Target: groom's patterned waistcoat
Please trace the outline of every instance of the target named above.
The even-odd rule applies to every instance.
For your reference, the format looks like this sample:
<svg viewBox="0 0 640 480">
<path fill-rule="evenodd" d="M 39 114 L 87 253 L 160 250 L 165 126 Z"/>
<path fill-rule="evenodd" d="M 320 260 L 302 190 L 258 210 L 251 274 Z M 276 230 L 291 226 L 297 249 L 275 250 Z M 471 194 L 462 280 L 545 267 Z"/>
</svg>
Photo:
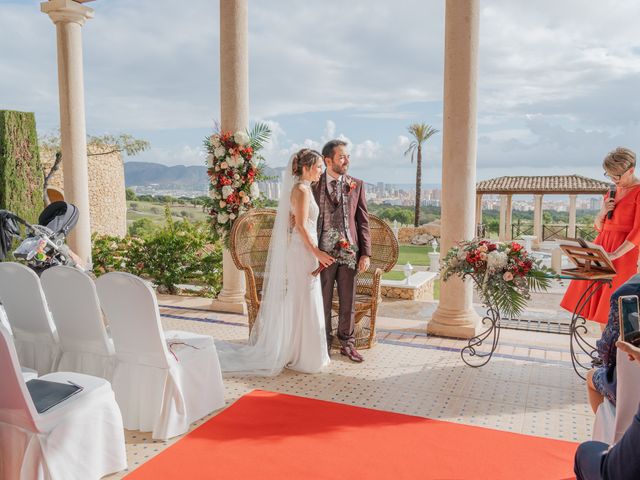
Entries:
<svg viewBox="0 0 640 480">
<path fill-rule="evenodd" d="M 333 250 L 334 245 L 327 245 L 327 234 L 331 228 L 337 229 L 356 249 L 359 255 L 371 256 L 371 245 L 368 218 L 365 199 L 363 182 L 344 174 L 342 182 L 338 184 L 339 191 L 337 206 L 332 200 L 328 188 L 328 177 L 326 173 L 321 176 L 319 182 L 312 187 L 316 201 L 320 209 L 320 214 L 318 220 L 319 247 L 325 251 Z"/>
<path fill-rule="evenodd" d="M 325 194 L 320 197 L 323 199 L 323 204 L 320 210 L 322 217 L 322 231 L 318 231 L 320 238 L 319 245 L 322 250 L 329 252 L 333 250 L 334 246 L 327 238 L 331 229 L 338 230 L 343 238 L 348 240 L 353 245 L 353 241 L 349 233 L 345 216 L 346 207 L 345 202 L 346 200 L 341 193 L 344 188 L 343 182 L 339 182 L 336 186 L 338 193 L 337 197 L 338 203 L 334 203 L 328 190 L 327 182 L 324 183 Z"/>
</svg>

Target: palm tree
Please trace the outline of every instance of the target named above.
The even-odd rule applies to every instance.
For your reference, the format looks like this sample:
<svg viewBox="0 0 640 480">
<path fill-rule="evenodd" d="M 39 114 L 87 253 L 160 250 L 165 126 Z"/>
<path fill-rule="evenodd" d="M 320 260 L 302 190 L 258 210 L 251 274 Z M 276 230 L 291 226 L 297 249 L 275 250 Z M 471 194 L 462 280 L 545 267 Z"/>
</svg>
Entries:
<svg viewBox="0 0 640 480">
<path fill-rule="evenodd" d="M 431 126 L 424 123 L 416 123 L 408 126 L 408 131 L 413 138 L 408 148 L 404 153 L 405 156 L 411 154 L 411 162 L 413 163 L 414 155 L 417 159 L 416 172 L 416 190 L 415 203 L 414 226 L 418 228 L 419 222 L 421 195 L 422 171 L 422 151 L 423 145 L 430 137 L 439 132 L 439 131 Z"/>
</svg>

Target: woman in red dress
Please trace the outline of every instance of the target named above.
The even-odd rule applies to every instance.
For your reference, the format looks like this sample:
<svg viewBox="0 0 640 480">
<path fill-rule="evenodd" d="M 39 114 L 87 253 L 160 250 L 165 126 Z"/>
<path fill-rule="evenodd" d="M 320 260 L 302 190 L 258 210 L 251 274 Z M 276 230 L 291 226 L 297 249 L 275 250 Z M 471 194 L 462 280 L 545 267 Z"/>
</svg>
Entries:
<svg viewBox="0 0 640 480">
<path fill-rule="evenodd" d="M 611 289 L 605 286 L 595 293 L 581 313 L 587 319 L 600 323 L 603 329 L 608 320 L 610 296 L 614 292 L 633 275 L 639 272 L 637 267 L 640 241 L 640 180 L 634 176 L 636 160 L 635 153 L 625 148 L 619 147 L 607 155 L 603 162 L 604 173 L 616 186 L 615 198 L 610 198 L 609 193 L 605 195 L 604 202 L 593 224 L 599 233 L 594 242 L 602 246 L 608 252 L 617 273 L 612 281 Z M 572 312 L 590 282 L 572 280 L 560 304 L 565 309 Z M 609 211 L 613 211 L 611 218 L 606 218 Z"/>
</svg>

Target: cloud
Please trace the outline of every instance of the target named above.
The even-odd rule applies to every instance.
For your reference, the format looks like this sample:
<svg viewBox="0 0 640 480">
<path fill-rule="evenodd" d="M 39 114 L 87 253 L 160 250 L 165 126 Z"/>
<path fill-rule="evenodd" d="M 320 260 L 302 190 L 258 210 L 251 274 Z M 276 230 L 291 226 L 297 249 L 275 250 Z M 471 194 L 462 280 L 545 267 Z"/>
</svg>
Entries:
<svg viewBox="0 0 640 480">
<path fill-rule="evenodd" d="M 402 154 L 407 147 L 406 126 L 413 122 L 427 122 L 442 130 L 444 2 L 437 0 L 398 0 L 391 2 L 320 0 L 276 0 L 251 3 L 249 7 L 250 118 L 269 122 L 274 134 L 264 153 L 272 163 L 283 165 L 298 147 L 320 148 L 330 138 L 346 138 L 352 146 L 354 172 L 373 181 L 412 182 L 416 167 Z M 478 90 L 478 179 L 514 172 L 521 174 L 577 173 L 599 177 L 601 157 L 618 144 L 638 149 L 640 104 L 636 91 L 640 80 L 640 41 L 634 19 L 640 17 L 640 4 L 632 0 L 601 2 L 542 0 L 532 3 L 497 0 L 481 3 Z M 200 162 L 201 139 L 220 115 L 219 22 L 217 1 L 195 0 L 186 3 L 167 0 L 89 2 L 97 14 L 83 28 L 87 132 L 97 135 L 107 132 L 128 132 L 152 139 L 153 149 L 139 157 L 165 162 Z M 0 1 L 0 43 L 6 46 L 0 66 L 0 108 L 35 111 L 40 130 L 53 131 L 59 124 L 55 29 L 50 19 L 39 11 L 39 0 Z M 425 159 L 425 182 L 439 181 L 442 150 L 442 133 L 428 142 Z"/>
</svg>

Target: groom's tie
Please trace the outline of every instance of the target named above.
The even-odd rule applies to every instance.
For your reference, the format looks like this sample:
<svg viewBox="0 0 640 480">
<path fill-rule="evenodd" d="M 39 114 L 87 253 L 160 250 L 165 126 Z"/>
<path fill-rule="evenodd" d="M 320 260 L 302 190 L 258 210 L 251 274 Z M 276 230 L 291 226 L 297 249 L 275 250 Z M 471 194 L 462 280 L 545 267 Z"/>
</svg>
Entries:
<svg viewBox="0 0 640 480">
<path fill-rule="evenodd" d="M 333 203 L 337 205 L 338 203 L 338 181 L 334 179 L 330 181 L 330 196 Z"/>
</svg>

